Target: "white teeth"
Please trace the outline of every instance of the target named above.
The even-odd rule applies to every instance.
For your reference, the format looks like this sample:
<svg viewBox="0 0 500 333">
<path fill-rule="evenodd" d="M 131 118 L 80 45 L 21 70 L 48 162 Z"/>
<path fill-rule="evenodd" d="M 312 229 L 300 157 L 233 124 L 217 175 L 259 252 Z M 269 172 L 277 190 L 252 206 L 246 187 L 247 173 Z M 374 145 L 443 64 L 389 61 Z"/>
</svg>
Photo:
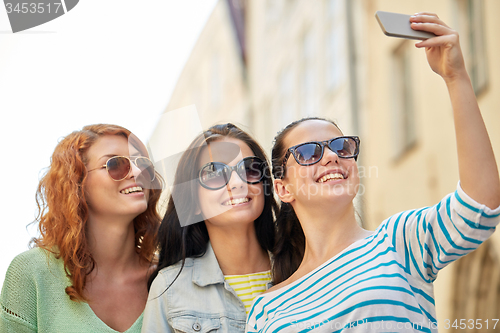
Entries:
<svg viewBox="0 0 500 333">
<path fill-rule="evenodd" d="M 230 205 L 234 205 L 244 203 L 249 201 L 249 199 L 245 197 L 245 198 L 234 199 L 224 202 L 224 205 L 228 206 Z"/>
<path fill-rule="evenodd" d="M 125 194 L 127 194 L 137 192 L 142 192 L 143 190 L 141 186 L 136 186 L 134 187 L 128 188 L 121 191 L 120 192 L 120 193 Z"/>
<path fill-rule="evenodd" d="M 324 176 L 317 181 L 320 183 L 322 183 L 328 180 L 333 179 L 344 179 L 344 176 L 340 173 L 334 173 L 332 174 L 328 174 Z"/>
</svg>

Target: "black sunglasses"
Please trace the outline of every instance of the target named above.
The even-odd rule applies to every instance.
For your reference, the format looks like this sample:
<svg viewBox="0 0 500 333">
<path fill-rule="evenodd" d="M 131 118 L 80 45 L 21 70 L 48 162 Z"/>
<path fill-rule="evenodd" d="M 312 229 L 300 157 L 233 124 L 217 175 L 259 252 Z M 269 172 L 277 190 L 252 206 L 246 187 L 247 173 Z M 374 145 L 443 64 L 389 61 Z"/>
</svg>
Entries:
<svg viewBox="0 0 500 333">
<path fill-rule="evenodd" d="M 360 141 L 357 136 L 341 136 L 329 140 L 318 142 L 318 141 L 302 143 L 288 148 L 288 149 L 283 160 L 282 167 L 283 172 L 280 178 L 284 178 L 284 171 L 288 160 L 291 153 L 299 165 L 305 166 L 312 165 L 319 162 L 322 158 L 324 153 L 324 147 L 326 146 L 341 158 L 355 158 L 356 161 L 359 153 L 359 147 Z"/>
<path fill-rule="evenodd" d="M 254 157 L 245 157 L 234 166 L 229 166 L 220 162 L 210 162 L 204 165 L 200 170 L 198 180 L 203 187 L 212 190 L 216 190 L 222 188 L 227 185 L 230 179 L 232 172 L 235 171 L 242 180 L 249 184 L 257 184 L 263 180 L 266 163 L 259 158 L 254 156 Z"/>
</svg>

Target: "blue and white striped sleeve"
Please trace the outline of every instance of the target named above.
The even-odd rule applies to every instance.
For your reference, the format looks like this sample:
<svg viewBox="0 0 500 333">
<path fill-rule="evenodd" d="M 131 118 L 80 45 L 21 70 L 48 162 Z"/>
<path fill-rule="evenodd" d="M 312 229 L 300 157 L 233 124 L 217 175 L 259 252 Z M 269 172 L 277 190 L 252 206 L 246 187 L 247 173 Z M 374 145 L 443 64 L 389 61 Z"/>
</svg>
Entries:
<svg viewBox="0 0 500 333">
<path fill-rule="evenodd" d="M 450 263 L 473 251 L 493 233 L 500 220 L 500 206 L 493 210 L 473 200 L 460 188 L 460 181 L 455 192 L 444 197 L 437 205 L 417 210 L 406 211 L 389 218 L 386 224 L 388 234 L 392 236 L 392 243 L 396 251 L 403 256 L 406 272 L 428 283 L 432 282 L 436 279 L 438 271 Z"/>
</svg>

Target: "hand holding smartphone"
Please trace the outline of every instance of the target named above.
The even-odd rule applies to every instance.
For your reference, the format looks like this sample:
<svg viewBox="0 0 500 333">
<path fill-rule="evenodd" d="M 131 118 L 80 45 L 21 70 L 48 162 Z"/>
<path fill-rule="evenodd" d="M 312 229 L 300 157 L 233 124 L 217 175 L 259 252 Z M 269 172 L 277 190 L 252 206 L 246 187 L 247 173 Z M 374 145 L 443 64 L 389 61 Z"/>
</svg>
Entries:
<svg viewBox="0 0 500 333">
<path fill-rule="evenodd" d="M 377 11 L 375 15 L 385 35 L 393 37 L 420 40 L 424 40 L 437 36 L 434 34 L 429 32 L 413 30 L 410 23 L 410 15 L 401 14 L 382 11 Z"/>
</svg>

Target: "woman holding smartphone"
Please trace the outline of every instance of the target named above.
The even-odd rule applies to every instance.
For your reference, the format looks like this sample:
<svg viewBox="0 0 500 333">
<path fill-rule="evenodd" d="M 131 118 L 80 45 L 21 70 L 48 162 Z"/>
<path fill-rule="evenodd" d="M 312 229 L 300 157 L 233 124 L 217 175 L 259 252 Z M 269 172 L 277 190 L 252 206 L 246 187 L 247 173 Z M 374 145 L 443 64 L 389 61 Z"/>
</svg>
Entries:
<svg viewBox="0 0 500 333">
<path fill-rule="evenodd" d="M 271 264 L 269 254 L 274 245 L 274 217 L 277 207 L 273 194 L 271 176 L 264 151 L 254 139 L 233 124 L 228 123 L 211 127 L 194 140 L 183 155 L 178 165 L 173 188 L 158 236 L 160 254 L 158 267 L 152 276 L 142 332 L 244 332 L 246 315 L 254 298 L 266 290 L 271 280 L 270 273 Z"/>
<path fill-rule="evenodd" d="M 145 147 L 141 141 L 128 130 L 120 126 L 100 124 L 87 126 L 66 136 L 55 148 L 48 170 L 41 180 L 37 191 L 38 217 L 40 237 L 33 240 L 35 247 L 17 256 L 12 262 L 6 274 L 0 299 L 0 333 L 38 332 L 42 333 L 65 332 L 124 332 L 131 333 L 140 332 L 147 295 L 147 283 L 155 250 L 155 237 L 160 219 L 155 208 L 161 193 L 161 185 Z"/>
<path fill-rule="evenodd" d="M 277 136 L 272 155 L 276 191 L 282 202 L 281 212 L 277 219 L 278 235 L 273 272 L 277 285 L 254 301 L 247 323 L 247 332 L 372 332 L 403 331 L 437 332 L 437 325 L 432 283 L 440 269 L 476 248 L 493 233 L 500 219 L 500 180 L 493 152 L 464 63 L 458 40 L 458 34 L 441 21 L 434 13 L 420 13 L 411 17 L 412 29 L 431 32 L 438 36 L 418 43 L 416 47 L 425 48 L 430 67 L 446 81 L 452 104 L 456 131 L 460 180 L 456 192 L 447 196 L 434 206 L 400 213 L 388 218 L 373 232 L 362 229 L 356 222 L 353 203 L 359 184 L 359 177 L 356 163 L 360 141 L 357 137 L 345 136 L 334 123 L 321 119 L 304 119 L 290 124 Z"/>
</svg>

